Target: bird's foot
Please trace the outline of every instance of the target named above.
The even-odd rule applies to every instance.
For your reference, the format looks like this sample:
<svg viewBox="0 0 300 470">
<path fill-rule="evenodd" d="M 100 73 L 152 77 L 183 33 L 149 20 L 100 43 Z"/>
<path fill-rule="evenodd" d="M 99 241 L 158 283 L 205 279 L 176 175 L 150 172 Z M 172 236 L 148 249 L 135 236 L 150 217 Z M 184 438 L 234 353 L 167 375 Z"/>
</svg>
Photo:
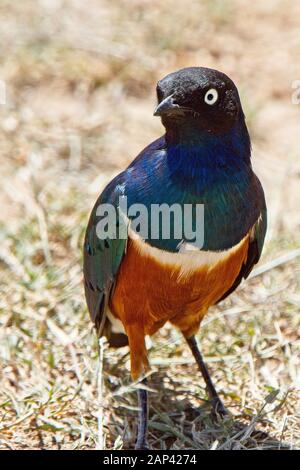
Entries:
<svg viewBox="0 0 300 470">
<path fill-rule="evenodd" d="M 218 397 L 213 397 L 211 401 L 212 409 L 212 415 L 213 419 L 218 420 L 218 418 L 224 418 L 227 416 L 229 416 L 229 412 L 225 407 L 223 403 L 219 397 L 217 396 Z"/>
<path fill-rule="evenodd" d="M 150 450 L 150 449 L 147 444 L 146 442 L 141 443 L 137 442 L 135 445 L 135 450 Z"/>
</svg>

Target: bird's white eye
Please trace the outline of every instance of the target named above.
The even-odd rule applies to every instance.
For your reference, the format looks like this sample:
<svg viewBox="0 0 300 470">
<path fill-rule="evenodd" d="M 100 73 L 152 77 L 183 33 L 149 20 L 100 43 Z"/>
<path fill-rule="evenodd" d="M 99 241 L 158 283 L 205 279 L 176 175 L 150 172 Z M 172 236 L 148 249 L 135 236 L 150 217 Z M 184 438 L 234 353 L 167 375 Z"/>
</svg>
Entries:
<svg viewBox="0 0 300 470">
<path fill-rule="evenodd" d="M 204 100 L 208 105 L 212 105 L 215 104 L 218 99 L 218 92 L 216 89 L 212 88 L 208 90 L 205 95 Z"/>
</svg>

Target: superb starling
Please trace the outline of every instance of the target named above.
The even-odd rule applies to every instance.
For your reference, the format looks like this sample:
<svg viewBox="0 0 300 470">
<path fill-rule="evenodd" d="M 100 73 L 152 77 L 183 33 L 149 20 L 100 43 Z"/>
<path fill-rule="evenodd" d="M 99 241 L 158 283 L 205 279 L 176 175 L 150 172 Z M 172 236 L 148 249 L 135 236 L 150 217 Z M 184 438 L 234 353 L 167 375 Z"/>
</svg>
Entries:
<svg viewBox="0 0 300 470">
<path fill-rule="evenodd" d="M 206 383 L 207 390 L 214 412 L 224 416 L 226 411 L 213 384 L 196 342 L 195 335 L 209 307 L 219 302 L 236 289 L 260 258 L 266 232 L 267 216 L 263 189 L 251 166 L 251 144 L 237 88 L 230 78 L 217 70 L 193 66 L 170 74 L 157 83 L 158 104 L 153 115 L 160 116 L 166 133 L 145 148 L 128 167 L 111 181 L 99 197 L 91 213 L 84 244 L 84 270 L 85 292 L 89 311 L 99 336 L 105 335 L 112 347 L 130 345 L 131 375 L 134 380 L 142 379 L 149 366 L 144 336 L 153 334 L 168 321 L 181 331 L 189 346 Z M 139 389 L 139 421 L 136 449 L 146 448 L 148 407 L 146 387 Z M 138 224 L 131 209 L 145 208 Z M 170 227 L 165 226 L 167 213 Z"/>
</svg>

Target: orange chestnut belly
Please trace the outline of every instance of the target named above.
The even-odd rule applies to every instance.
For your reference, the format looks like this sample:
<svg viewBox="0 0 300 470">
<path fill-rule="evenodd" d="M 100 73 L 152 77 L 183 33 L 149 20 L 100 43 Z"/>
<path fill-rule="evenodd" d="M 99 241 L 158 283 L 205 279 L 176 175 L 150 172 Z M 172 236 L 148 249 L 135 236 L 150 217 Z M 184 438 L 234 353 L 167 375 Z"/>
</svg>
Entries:
<svg viewBox="0 0 300 470">
<path fill-rule="evenodd" d="M 211 256 L 197 252 L 170 254 L 151 247 L 140 240 L 129 239 L 126 254 L 122 262 L 117 278 L 116 286 L 110 305 L 111 313 L 121 321 L 128 337 L 131 356 L 131 372 L 133 379 L 137 379 L 148 367 L 148 362 L 144 339 L 145 335 L 152 335 L 168 321 L 178 327 L 187 338 L 197 332 L 201 321 L 210 306 L 214 304 L 232 285 L 246 259 L 249 241 L 247 235 L 237 246 L 221 255 L 215 254 Z"/>
</svg>

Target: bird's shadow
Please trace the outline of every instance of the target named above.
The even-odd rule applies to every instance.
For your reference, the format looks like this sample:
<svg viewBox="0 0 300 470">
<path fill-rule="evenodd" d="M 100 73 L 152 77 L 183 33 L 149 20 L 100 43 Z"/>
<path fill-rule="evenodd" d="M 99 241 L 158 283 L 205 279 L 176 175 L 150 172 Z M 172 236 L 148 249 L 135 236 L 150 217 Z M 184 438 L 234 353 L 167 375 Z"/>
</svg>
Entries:
<svg viewBox="0 0 300 470">
<path fill-rule="evenodd" d="M 153 442 L 154 446 L 163 444 L 166 448 L 178 447 L 184 443 L 187 448 L 209 449 L 213 448 L 226 450 L 251 449 L 277 449 L 286 450 L 290 448 L 289 444 L 278 440 L 262 429 L 264 418 L 254 420 L 254 416 L 245 412 L 235 413 L 237 406 L 233 407 L 228 403 L 229 415 L 224 418 L 214 415 L 210 401 L 206 399 L 204 390 L 199 387 L 199 392 L 203 394 L 201 398 L 196 396 L 194 391 L 175 390 L 179 383 L 169 378 L 168 387 L 160 376 L 154 376 L 151 385 L 156 391 L 159 387 L 160 409 L 165 405 L 167 416 L 156 407 L 157 399 L 150 406 L 150 417 L 149 430 L 155 429 L 156 442 Z M 157 426 L 152 424 L 158 420 L 169 425 L 161 427 L 160 436 L 158 434 Z"/>
<path fill-rule="evenodd" d="M 253 415 L 245 413 L 235 414 L 235 409 L 229 404 L 228 408 L 230 412 L 229 416 L 224 418 L 214 416 L 209 401 L 196 396 L 194 391 L 188 391 L 183 387 L 179 388 L 179 382 L 169 377 L 167 383 L 163 380 L 163 376 L 159 373 L 152 375 L 149 381 L 149 404 L 150 408 L 149 419 L 149 447 L 156 450 L 161 449 L 214 449 L 235 450 L 252 449 L 285 450 L 290 449 L 289 444 L 278 440 L 262 429 L 263 425 L 263 417 L 253 420 Z M 120 418 L 126 416 L 127 430 L 124 434 L 124 449 L 134 448 L 134 443 L 138 416 L 137 411 L 132 410 L 125 412 L 121 409 L 116 411 Z M 204 391 L 199 386 L 199 392 Z"/>
</svg>

